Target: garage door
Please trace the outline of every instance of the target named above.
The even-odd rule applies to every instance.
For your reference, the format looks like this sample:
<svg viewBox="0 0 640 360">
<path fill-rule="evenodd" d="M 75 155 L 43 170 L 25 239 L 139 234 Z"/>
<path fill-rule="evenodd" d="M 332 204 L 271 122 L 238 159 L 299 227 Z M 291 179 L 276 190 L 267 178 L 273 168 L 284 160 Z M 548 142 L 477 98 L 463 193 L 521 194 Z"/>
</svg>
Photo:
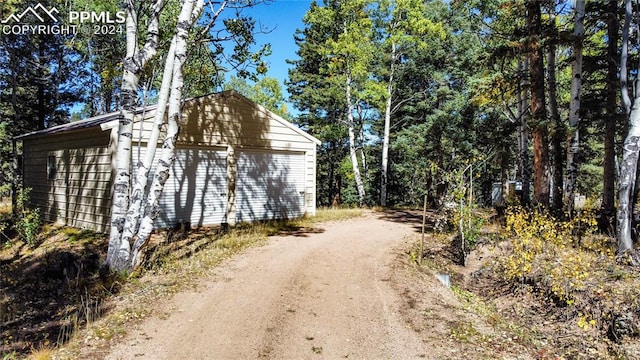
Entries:
<svg viewBox="0 0 640 360">
<path fill-rule="evenodd" d="M 243 151 L 239 153 L 237 165 L 236 200 L 236 218 L 237 222 L 283 218 L 292 218 L 302 216 L 304 212 L 304 190 L 305 178 L 304 153 Z"/>
<path fill-rule="evenodd" d="M 155 225 L 156 228 L 172 227 L 181 223 L 188 223 L 192 226 L 217 225 L 226 222 L 227 186 L 226 161 L 226 151 L 208 149 L 180 148 L 176 150 L 176 158 L 172 167 L 171 175 L 167 181 L 160 201 L 161 211 Z M 157 150 L 155 162 L 156 164 L 161 152 Z M 155 170 L 155 165 L 151 170 L 152 174 Z"/>
</svg>

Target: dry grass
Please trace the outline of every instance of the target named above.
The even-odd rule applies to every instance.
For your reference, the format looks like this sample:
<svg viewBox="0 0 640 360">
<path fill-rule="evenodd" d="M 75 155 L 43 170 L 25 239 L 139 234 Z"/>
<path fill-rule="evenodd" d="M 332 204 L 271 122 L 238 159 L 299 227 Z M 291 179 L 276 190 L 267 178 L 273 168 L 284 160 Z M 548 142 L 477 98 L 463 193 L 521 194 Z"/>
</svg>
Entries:
<svg viewBox="0 0 640 360">
<path fill-rule="evenodd" d="M 612 242 L 600 235 L 583 236 L 579 243 L 568 242 L 561 250 L 549 251 L 535 258 L 532 275 L 522 279 L 510 280 L 505 277 L 503 263 L 514 253 L 513 237 L 504 232 L 504 227 L 496 223 L 486 223 L 478 247 L 470 256 L 466 267 L 458 265 L 452 255 L 454 235 L 450 234 L 430 234 L 425 253 L 424 265 L 430 272 L 450 274 L 453 292 L 468 313 L 477 315 L 491 325 L 492 337 L 482 337 L 463 322 L 452 327 L 451 336 L 462 342 L 471 340 L 478 349 L 501 348 L 516 343 L 532 356 L 539 359 L 640 359 L 640 277 L 636 268 L 616 263 L 611 251 Z M 563 285 L 565 293 L 570 293 L 571 297 L 559 298 L 558 284 Z M 415 256 L 415 247 L 408 255 Z"/>
<path fill-rule="evenodd" d="M 312 224 L 319 222 L 338 221 L 350 219 L 356 217 L 364 216 L 365 210 L 358 208 L 341 208 L 337 209 L 333 208 L 318 208 L 316 214 L 314 217 L 303 218 L 303 220 L 308 221 Z"/>
<path fill-rule="evenodd" d="M 508 334 L 510 339 L 515 339 L 537 358 L 543 359 L 566 358 L 603 359 L 640 359 L 640 278 L 637 268 L 617 263 L 613 253 L 615 244 L 611 239 L 595 234 L 582 236 L 581 241 L 572 241 L 567 237 L 558 247 L 550 241 L 542 241 L 547 250 L 539 253 L 524 252 L 513 244 L 520 238 L 505 232 L 503 227 L 495 224 L 485 228 L 480 246 L 471 256 L 476 260 L 472 268 L 459 266 L 452 261 L 450 254 L 450 246 L 440 238 L 431 240 L 425 263 L 434 270 L 451 274 L 455 293 L 468 307 L 469 311 L 488 319 L 494 330 Z M 509 276 L 509 268 L 504 265 L 513 255 L 531 259 L 531 271 L 529 275 L 518 277 Z M 503 343 L 502 339 L 492 339 L 493 343 Z M 477 347 L 484 347 L 479 341 Z M 459 332 L 460 337 L 467 333 Z"/>
<path fill-rule="evenodd" d="M 0 358 L 5 356 L 21 358 L 30 353 L 45 353 L 47 349 L 65 341 L 69 336 L 92 317 L 93 309 L 99 309 L 99 301 L 110 293 L 104 289 L 108 282 L 98 275 L 100 249 L 106 248 L 106 239 L 93 232 L 85 242 L 70 241 L 63 228 L 46 227 L 41 235 L 44 241 L 32 248 L 16 238 L 4 243 L 0 251 L 0 263 L 2 267 L 0 274 L 0 337 L 4 340 L 0 345 Z"/>
<path fill-rule="evenodd" d="M 53 359 L 54 355 L 54 350 L 50 347 L 45 347 L 40 349 L 39 349 L 32 351 L 32 352 L 28 358 L 30 360 L 49 360 Z"/>
</svg>

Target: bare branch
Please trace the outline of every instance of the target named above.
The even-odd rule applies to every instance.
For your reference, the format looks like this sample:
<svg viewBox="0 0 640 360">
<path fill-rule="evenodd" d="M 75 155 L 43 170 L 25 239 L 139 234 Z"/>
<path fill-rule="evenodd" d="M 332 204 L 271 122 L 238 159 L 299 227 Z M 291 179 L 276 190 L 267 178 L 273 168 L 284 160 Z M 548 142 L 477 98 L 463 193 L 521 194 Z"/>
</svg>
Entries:
<svg viewBox="0 0 640 360">
<path fill-rule="evenodd" d="M 149 22 L 147 29 L 147 38 L 144 47 L 140 52 L 137 61 L 140 68 L 143 68 L 150 59 L 156 55 L 159 36 L 159 17 L 165 4 L 165 0 L 156 0 L 154 4 L 151 7 L 151 12 Z"/>
</svg>

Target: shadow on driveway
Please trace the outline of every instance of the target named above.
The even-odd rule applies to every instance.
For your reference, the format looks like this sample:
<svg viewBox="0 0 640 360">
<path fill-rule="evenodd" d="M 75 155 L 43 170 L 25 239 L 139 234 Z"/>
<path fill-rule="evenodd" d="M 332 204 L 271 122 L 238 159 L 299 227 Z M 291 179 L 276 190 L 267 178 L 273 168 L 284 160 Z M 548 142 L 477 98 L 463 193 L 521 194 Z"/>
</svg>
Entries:
<svg viewBox="0 0 640 360">
<path fill-rule="evenodd" d="M 420 210 L 408 210 L 386 209 L 386 210 L 375 212 L 374 215 L 383 220 L 393 222 L 407 224 L 407 223 L 411 224 L 415 231 L 415 232 L 422 233 L 423 212 Z M 438 214 L 435 210 L 427 210 L 425 222 L 425 232 L 430 232 L 434 231 L 436 224 L 438 220 L 442 221 L 442 216 Z"/>
</svg>

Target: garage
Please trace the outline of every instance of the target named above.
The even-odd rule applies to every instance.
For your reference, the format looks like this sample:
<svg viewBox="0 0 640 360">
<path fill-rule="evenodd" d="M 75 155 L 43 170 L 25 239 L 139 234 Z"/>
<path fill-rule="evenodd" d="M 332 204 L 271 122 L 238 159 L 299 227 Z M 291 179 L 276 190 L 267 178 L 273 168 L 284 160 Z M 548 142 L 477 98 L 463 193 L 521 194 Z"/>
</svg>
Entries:
<svg viewBox="0 0 640 360">
<path fill-rule="evenodd" d="M 172 167 L 171 174 L 165 185 L 163 195 L 160 200 L 161 211 L 155 225 L 156 228 L 171 227 L 181 224 L 187 224 L 194 227 L 210 224 L 220 224 L 226 222 L 227 189 L 226 151 L 221 151 L 206 149 L 190 148 L 192 149 L 177 149 L 175 162 Z"/>
<path fill-rule="evenodd" d="M 305 203 L 305 180 L 304 153 L 296 152 L 273 152 L 253 150 L 239 152 L 237 167 L 236 203 L 237 203 L 236 221 L 241 222 L 279 218 L 294 218 L 304 215 Z"/>
<path fill-rule="evenodd" d="M 175 161 L 160 200 L 161 210 L 154 227 L 162 228 L 185 224 L 195 227 L 296 217 L 315 214 L 316 198 L 316 148 L 322 142 L 283 118 L 234 91 L 225 91 L 184 100 L 179 134 L 176 143 Z M 23 186 L 31 188 L 31 205 L 40 208 L 47 221 L 105 232 L 110 230 L 110 212 L 116 167 L 118 132 L 121 113 L 111 113 L 22 135 L 15 139 L 22 141 L 24 167 Z M 156 107 L 148 106 L 136 110 L 132 134 L 134 146 L 132 154 L 133 175 L 139 155 L 143 155 L 152 131 Z"/>
</svg>

